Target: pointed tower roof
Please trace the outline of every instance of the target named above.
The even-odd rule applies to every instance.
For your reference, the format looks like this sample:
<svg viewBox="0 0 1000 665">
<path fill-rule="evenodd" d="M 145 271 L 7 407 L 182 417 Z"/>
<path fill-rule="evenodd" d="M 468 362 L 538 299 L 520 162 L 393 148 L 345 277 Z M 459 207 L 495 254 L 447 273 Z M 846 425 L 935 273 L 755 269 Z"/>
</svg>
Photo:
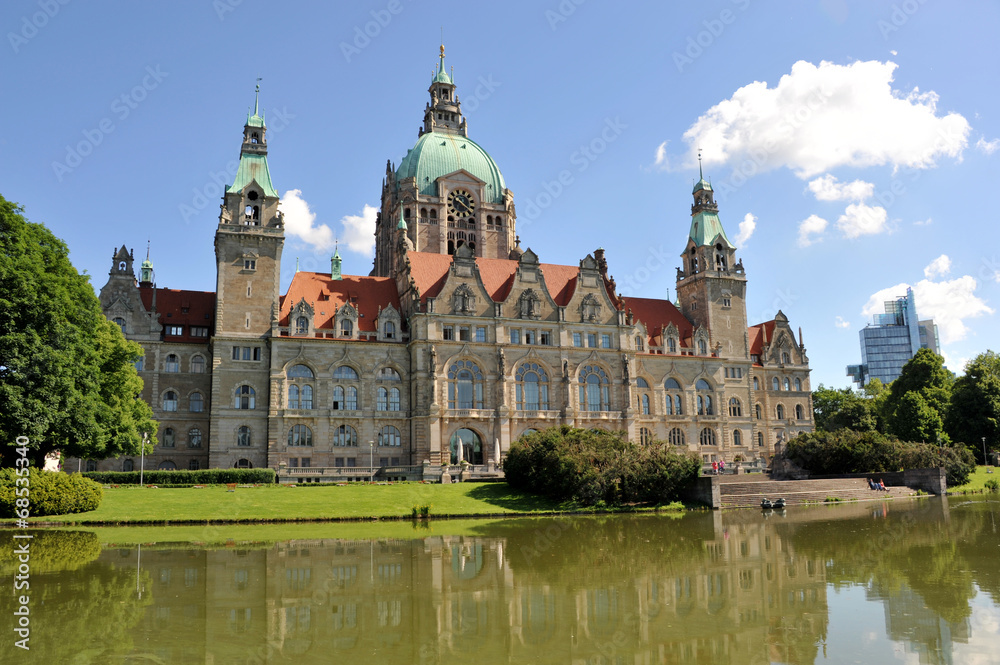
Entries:
<svg viewBox="0 0 1000 665">
<path fill-rule="evenodd" d="M 404 231 L 408 229 L 403 213 L 402 205 L 400 207 L 399 220 L 396 229 L 399 230 L 404 230 Z"/>
<path fill-rule="evenodd" d="M 729 247 L 735 247 L 728 238 L 719 218 L 717 205 L 714 199 L 714 193 L 710 183 L 705 180 L 701 164 L 701 154 L 699 150 L 699 180 L 692 192 L 694 202 L 691 209 L 692 219 L 689 235 L 690 240 L 697 246 L 713 245 L 719 236 Z"/>
<path fill-rule="evenodd" d="M 440 46 L 440 52 L 438 70 L 432 80 L 432 83 L 444 83 L 454 85 L 452 77 L 447 72 L 445 68 L 445 48 L 442 43 Z"/>
<path fill-rule="evenodd" d="M 331 260 L 331 279 L 338 281 L 342 280 L 342 260 L 339 254 L 339 241 L 335 245 L 335 252 Z"/>
<path fill-rule="evenodd" d="M 252 116 L 249 111 L 246 125 L 252 127 L 265 127 L 265 122 L 263 114 L 259 112 L 259 84 L 260 78 L 258 78 L 255 90 L 255 101 Z"/>
<path fill-rule="evenodd" d="M 694 194 L 700 191 L 713 191 L 711 184 L 704 178 L 702 167 L 702 159 L 700 149 L 698 154 L 699 168 L 699 180 L 695 185 L 691 193 Z"/>
<path fill-rule="evenodd" d="M 226 192 L 239 192 L 252 182 L 256 182 L 263 191 L 264 195 L 270 197 L 279 197 L 278 193 L 272 182 L 267 161 L 266 129 L 263 116 L 259 111 L 259 82 L 255 89 L 255 99 L 253 115 L 249 114 L 244 129 L 244 140 L 242 145 L 239 166 L 232 185 L 226 188 Z"/>
</svg>

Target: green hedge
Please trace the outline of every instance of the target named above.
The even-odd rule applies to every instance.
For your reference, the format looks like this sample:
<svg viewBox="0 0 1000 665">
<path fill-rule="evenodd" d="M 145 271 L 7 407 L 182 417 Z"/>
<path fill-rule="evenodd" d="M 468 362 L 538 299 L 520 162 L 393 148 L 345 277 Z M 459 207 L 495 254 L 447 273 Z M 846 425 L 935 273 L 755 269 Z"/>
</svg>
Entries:
<svg viewBox="0 0 1000 665">
<path fill-rule="evenodd" d="M 574 499 L 584 504 L 662 503 L 674 499 L 681 488 L 699 475 L 702 462 L 693 455 L 676 453 L 668 444 L 660 442 L 639 446 L 627 442 L 619 435 L 562 426 L 531 434 L 514 443 L 504 463 L 505 480 L 513 487 L 561 500 Z"/>
<path fill-rule="evenodd" d="M 894 472 L 909 469 L 945 467 L 948 486 L 965 485 L 975 468 L 975 458 L 964 444 L 959 443 L 941 447 L 933 444 L 905 442 L 873 431 L 859 432 L 843 429 L 835 432 L 821 431 L 801 434 L 787 443 L 781 455 L 802 468 L 820 475 L 832 475 L 846 473 L 867 473 Z"/>
<path fill-rule="evenodd" d="M 12 468 L 0 469 L 0 517 L 17 517 L 16 511 L 24 507 L 16 502 L 27 498 L 29 516 L 58 515 L 91 511 L 99 507 L 103 494 L 101 486 L 92 480 L 84 478 L 79 474 L 69 474 L 47 471 L 31 468 L 26 476 L 17 476 L 17 470 Z M 28 480 L 27 488 L 23 483 L 17 484 L 16 479 Z"/>
<path fill-rule="evenodd" d="M 261 468 L 257 469 L 207 469 L 194 471 L 186 470 L 166 470 L 144 471 L 143 476 L 143 484 L 168 485 L 182 484 L 189 485 L 224 484 L 234 483 L 243 484 L 272 484 L 276 482 L 276 474 L 273 469 Z M 97 472 L 84 472 L 86 477 L 103 484 L 116 484 L 121 485 L 140 484 L 140 471 L 122 472 Z"/>
</svg>

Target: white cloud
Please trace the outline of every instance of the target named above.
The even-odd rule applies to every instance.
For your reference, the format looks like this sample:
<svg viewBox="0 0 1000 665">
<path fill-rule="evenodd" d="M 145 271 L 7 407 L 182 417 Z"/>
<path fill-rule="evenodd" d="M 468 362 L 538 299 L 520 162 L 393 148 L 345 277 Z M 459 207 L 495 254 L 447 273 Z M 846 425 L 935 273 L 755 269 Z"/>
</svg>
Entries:
<svg viewBox="0 0 1000 665">
<path fill-rule="evenodd" d="M 850 327 L 850 322 L 846 320 L 842 317 L 838 315 L 835 320 L 836 327 L 845 329 Z"/>
<path fill-rule="evenodd" d="M 840 200 L 861 201 L 871 197 L 874 192 L 874 184 L 860 180 L 855 180 L 849 183 L 840 183 L 834 175 L 828 174 L 809 182 L 808 187 L 818 201 L 836 201 Z"/>
<path fill-rule="evenodd" d="M 344 229 L 343 240 L 351 251 L 367 256 L 374 256 L 375 241 L 374 234 L 378 208 L 365 204 L 360 215 L 346 215 L 340 221 Z"/>
<path fill-rule="evenodd" d="M 947 275 L 951 269 L 951 260 L 947 255 L 943 254 L 927 265 L 924 270 L 924 274 L 927 279 L 932 279 L 936 277 Z"/>
<path fill-rule="evenodd" d="M 286 234 L 301 240 L 317 251 L 324 251 L 334 247 L 334 234 L 327 224 L 315 225 L 316 214 L 311 211 L 308 204 L 301 196 L 301 190 L 294 189 L 286 192 L 280 201 L 279 208 L 283 213 Z"/>
<path fill-rule="evenodd" d="M 991 155 L 999 149 L 1000 149 L 1000 139 L 995 139 L 991 141 L 986 141 L 984 137 L 980 137 L 974 146 L 987 155 Z"/>
<path fill-rule="evenodd" d="M 847 206 L 844 214 L 839 217 L 836 224 L 845 237 L 852 239 L 860 236 L 880 233 L 886 230 L 887 212 L 882 206 L 869 206 L 863 203 L 855 203 Z"/>
<path fill-rule="evenodd" d="M 755 231 L 757 218 L 750 213 L 746 213 L 744 220 L 738 225 L 738 233 L 736 237 L 736 246 L 743 247 Z"/>
<path fill-rule="evenodd" d="M 977 318 L 995 311 L 974 294 L 978 282 L 971 276 L 966 275 L 953 280 L 937 282 L 925 279 L 912 286 L 918 315 L 921 320 L 932 318 L 938 327 L 941 343 L 948 344 L 965 339 L 968 333 L 966 319 Z M 905 295 L 908 284 L 903 283 L 882 290 L 872 295 L 862 310 L 865 316 L 884 313 L 883 303 Z"/>
<path fill-rule="evenodd" d="M 828 221 L 814 214 L 799 224 L 798 246 L 802 247 L 806 247 L 822 239 L 818 237 L 814 238 L 813 236 L 822 234 L 828 225 Z"/>
<path fill-rule="evenodd" d="M 931 225 L 933 221 L 932 218 L 928 218 L 925 220 L 919 220 L 914 222 L 914 225 L 919 226 L 927 226 Z"/>
<path fill-rule="evenodd" d="M 804 179 L 844 166 L 861 167 L 890 164 L 896 167 L 930 168 L 943 156 L 960 159 L 968 143 L 970 124 L 962 115 L 952 112 L 938 117 L 936 92 L 921 93 L 917 87 L 905 94 L 892 89 L 894 62 L 867 61 L 841 65 L 823 61 L 818 65 L 798 60 L 773 88 L 760 80 L 747 85 L 706 111 L 683 135 L 691 150 L 688 164 L 693 166 L 696 149 L 702 149 L 706 165 L 726 163 L 738 168 L 749 161 L 755 168 L 743 171 L 745 175 L 786 166 Z"/>
<path fill-rule="evenodd" d="M 669 169 L 669 158 L 666 152 L 666 149 L 669 141 L 664 141 L 658 146 L 656 151 L 654 165 L 664 169 Z"/>
</svg>

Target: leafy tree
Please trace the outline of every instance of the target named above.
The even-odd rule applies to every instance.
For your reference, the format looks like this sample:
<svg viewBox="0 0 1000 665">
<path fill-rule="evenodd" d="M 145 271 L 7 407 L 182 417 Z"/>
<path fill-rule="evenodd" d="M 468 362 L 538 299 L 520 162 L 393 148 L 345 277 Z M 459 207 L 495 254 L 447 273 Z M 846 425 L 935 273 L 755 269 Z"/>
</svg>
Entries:
<svg viewBox="0 0 1000 665">
<path fill-rule="evenodd" d="M 870 431 L 876 429 L 878 420 L 873 412 L 871 401 L 849 388 L 838 389 L 827 388 L 822 385 L 813 394 L 814 415 L 817 430 L 834 431 L 845 428 L 857 431 Z"/>
<path fill-rule="evenodd" d="M 954 378 L 951 372 L 944 367 L 943 358 L 928 349 L 921 349 L 904 365 L 900 377 L 891 383 L 883 409 L 888 433 L 904 438 L 911 438 L 911 424 L 908 419 L 920 405 L 911 398 L 904 400 L 909 393 L 917 393 L 922 399 L 924 404 L 936 413 L 937 421 L 926 417 L 922 424 L 921 436 L 926 440 L 936 442 L 939 436 L 941 441 L 946 443 L 950 440 L 943 427 L 943 421 L 949 405 Z"/>
<path fill-rule="evenodd" d="M 868 405 L 876 424 L 875 429 L 882 433 L 886 433 L 887 429 L 885 415 L 885 404 L 890 394 L 890 386 L 883 384 L 881 380 L 877 378 L 872 378 L 863 388 L 864 395 L 869 400 Z"/>
<path fill-rule="evenodd" d="M 995 449 L 1000 441 L 1000 355 L 993 351 L 989 350 L 980 354 L 966 365 L 965 375 L 956 380 L 952 391 L 950 404 L 945 423 L 946 429 L 953 440 L 964 442 L 984 464 L 983 456 L 982 437 L 986 438 L 988 446 Z"/>
<path fill-rule="evenodd" d="M 943 429 L 943 421 L 938 412 L 929 405 L 919 392 L 914 391 L 904 394 L 895 413 L 896 421 L 894 434 L 907 441 L 926 442 L 936 443 L 939 435 Z"/>
<path fill-rule="evenodd" d="M 141 346 L 124 338 L 119 328 L 106 319 L 87 276 L 79 274 L 69 261 L 67 246 L 42 225 L 29 222 L 22 216 L 23 209 L 0 196 L 0 443 L 0 466 L 13 466 L 16 455 L 13 448 L 17 437 L 28 436 L 31 460 L 40 467 L 47 453 L 57 450 L 68 456 L 97 459 L 138 453 L 142 434 L 157 431 L 150 407 L 138 397 L 143 385 L 132 363 L 142 354 Z"/>
</svg>

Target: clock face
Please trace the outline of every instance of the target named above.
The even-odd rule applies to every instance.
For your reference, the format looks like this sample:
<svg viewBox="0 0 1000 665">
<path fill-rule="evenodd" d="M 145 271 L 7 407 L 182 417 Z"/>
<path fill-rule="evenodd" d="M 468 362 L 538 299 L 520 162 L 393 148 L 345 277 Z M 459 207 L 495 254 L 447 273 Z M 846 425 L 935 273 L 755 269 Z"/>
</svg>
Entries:
<svg viewBox="0 0 1000 665">
<path fill-rule="evenodd" d="M 448 213 L 458 218 L 464 219 L 473 216 L 475 206 L 475 202 L 472 194 L 462 189 L 458 189 L 451 192 L 448 196 Z"/>
</svg>

